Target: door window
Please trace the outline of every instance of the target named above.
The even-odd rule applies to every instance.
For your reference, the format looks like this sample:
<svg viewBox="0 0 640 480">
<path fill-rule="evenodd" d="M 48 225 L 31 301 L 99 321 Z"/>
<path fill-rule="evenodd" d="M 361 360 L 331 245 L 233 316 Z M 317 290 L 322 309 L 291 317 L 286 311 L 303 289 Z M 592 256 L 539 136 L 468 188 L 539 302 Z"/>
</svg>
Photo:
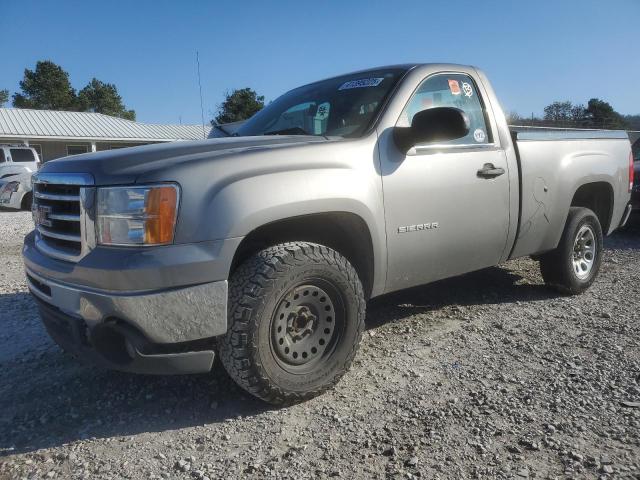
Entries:
<svg viewBox="0 0 640 480">
<path fill-rule="evenodd" d="M 436 107 L 455 107 L 465 112 L 469 119 L 470 127 L 468 135 L 462 138 L 440 143 L 456 145 L 478 144 L 479 145 L 492 143 L 491 133 L 489 129 L 485 110 L 475 83 L 470 76 L 463 74 L 438 74 L 425 79 L 420 85 L 405 108 L 398 122 L 398 126 L 405 127 L 410 126 L 413 116 L 420 111 Z"/>
<path fill-rule="evenodd" d="M 4 163 L 6 161 L 5 156 L 4 150 L 0 148 L 0 163 Z"/>
</svg>

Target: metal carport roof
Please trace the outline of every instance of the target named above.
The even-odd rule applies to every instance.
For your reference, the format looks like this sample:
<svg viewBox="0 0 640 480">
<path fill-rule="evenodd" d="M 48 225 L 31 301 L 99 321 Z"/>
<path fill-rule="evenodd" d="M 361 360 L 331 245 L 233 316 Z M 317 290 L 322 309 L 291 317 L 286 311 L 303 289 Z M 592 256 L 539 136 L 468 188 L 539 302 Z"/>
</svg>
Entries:
<svg viewBox="0 0 640 480">
<path fill-rule="evenodd" d="M 205 138 L 209 136 L 211 129 L 209 125 L 198 125 L 184 125 L 148 124 L 110 116 L 98 113 L 6 108 L 0 108 L 0 137 L 38 139 L 82 139 L 90 141 L 110 140 L 135 141 L 155 141 L 192 140 Z"/>
</svg>

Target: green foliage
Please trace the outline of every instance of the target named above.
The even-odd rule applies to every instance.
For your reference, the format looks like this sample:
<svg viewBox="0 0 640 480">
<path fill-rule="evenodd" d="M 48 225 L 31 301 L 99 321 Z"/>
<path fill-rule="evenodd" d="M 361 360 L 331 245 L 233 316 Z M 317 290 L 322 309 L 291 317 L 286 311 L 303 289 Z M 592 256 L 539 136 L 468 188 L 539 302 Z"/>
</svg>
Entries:
<svg viewBox="0 0 640 480">
<path fill-rule="evenodd" d="M 9 98 L 9 91 L 5 89 L 1 90 L 0 91 L 0 108 L 2 107 L 8 102 Z"/>
<path fill-rule="evenodd" d="M 585 109 L 583 105 L 575 105 L 568 101 L 561 102 L 556 101 L 544 108 L 544 120 L 558 122 L 581 122 L 585 116 Z"/>
<path fill-rule="evenodd" d="M 544 108 L 544 122 L 556 124 L 558 126 L 595 128 L 618 129 L 625 129 L 630 128 L 630 120 L 636 117 L 631 116 L 625 117 L 615 111 L 611 105 L 605 101 L 595 98 L 591 98 L 586 107 L 579 104 L 575 105 L 568 101 L 561 102 L 557 101 L 549 105 Z"/>
<path fill-rule="evenodd" d="M 45 109 L 71 111 L 90 111 L 119 117 L 135 121 L 135 111 L 126 109 L 115 85 L 102 82 L 94 77 L 77 95 L 70 83 L 69 74 L 52 61 L 37 61 L 35 70 L 25 69 L 24 78 L 20 83 L 21 93 L 13 94 L 13 106 L 19 108 Z M 7 91 L 0 91 L 0 107 L 2 104 L 2 93 Z"/>
<path fill-rule="evenodd" d="M 13 102 L 14 107 L 23 108 L 65 110 L 77 110 L 77 99 L 76 94 L 70 83 L 68 73 L 51 61 L 37 61 L 35 70 L 25 69 L 23 79 L 20 83 L 21 93 L 14 93 Z"/>
<path fill-rule="evenodd" d="M 610 104 L 602 100 L 595 98 L 589 100 L 586 112 L 586 116 L 587 124 L 594 127 L 613 128 L 618 128 L 622 129 L 627 128 L 627 124 L 622 115 L 615 111 Z"/>
<path fill-rule="evenodd" d="M 94 78 L 78 93 L 78 104 L 81 111 L 90 111 L 132 120 L 135 120 L 135 111 L 126 109 L 115 85 L 103 82 Z"/>
<path fill-rule="evenodd" d="M 245 120 L 249 118 L 259 111 L 264 107 L 264 96 L 258 96 L 256 92 L 248 87 L 241 89 L 237 89 L 230 93 L 227 92 L 225 100 L 219 107 L 218 113 L 216 117 L 212 122 L 214 124 L 222 124 Z"/>
</svg>

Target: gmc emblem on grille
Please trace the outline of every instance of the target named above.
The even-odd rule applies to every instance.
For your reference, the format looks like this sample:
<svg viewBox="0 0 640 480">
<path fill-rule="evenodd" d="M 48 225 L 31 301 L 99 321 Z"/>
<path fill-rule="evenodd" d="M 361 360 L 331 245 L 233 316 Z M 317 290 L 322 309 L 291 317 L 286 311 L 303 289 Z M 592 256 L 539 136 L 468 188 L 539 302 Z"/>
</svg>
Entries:
<svg viewBox="0 0 640 480">
<path fill-rule="evenodd" d="M 50 206 L 36 205 L 34 207 L 33 214 L 34 222 L 36 226 L 41 225 L 47 227 L 52 227 L 52 221 L 48 218 L 48 214 L 51 213 L 52 209 Z"/>
</svg>

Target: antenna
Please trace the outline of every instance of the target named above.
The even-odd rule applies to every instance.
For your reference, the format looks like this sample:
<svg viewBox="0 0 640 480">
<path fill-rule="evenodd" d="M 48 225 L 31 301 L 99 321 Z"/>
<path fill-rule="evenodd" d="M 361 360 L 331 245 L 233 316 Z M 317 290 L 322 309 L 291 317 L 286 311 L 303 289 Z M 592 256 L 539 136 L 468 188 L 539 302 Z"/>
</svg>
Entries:
<svg viewBox="0 0 640 480">
<path fill-rule="evenodd" d="M 203 100 L 201 83 L 200 66 L 199 57 L 199 53 L 200 52 L 196 51 L 197 67 L 198 80 L 199 88 L 200 101 L 201 113 L 201 118 L 202 126 L 203 138 L 206 139 L 205 126 L 203 108 Z"/>
</svg>

